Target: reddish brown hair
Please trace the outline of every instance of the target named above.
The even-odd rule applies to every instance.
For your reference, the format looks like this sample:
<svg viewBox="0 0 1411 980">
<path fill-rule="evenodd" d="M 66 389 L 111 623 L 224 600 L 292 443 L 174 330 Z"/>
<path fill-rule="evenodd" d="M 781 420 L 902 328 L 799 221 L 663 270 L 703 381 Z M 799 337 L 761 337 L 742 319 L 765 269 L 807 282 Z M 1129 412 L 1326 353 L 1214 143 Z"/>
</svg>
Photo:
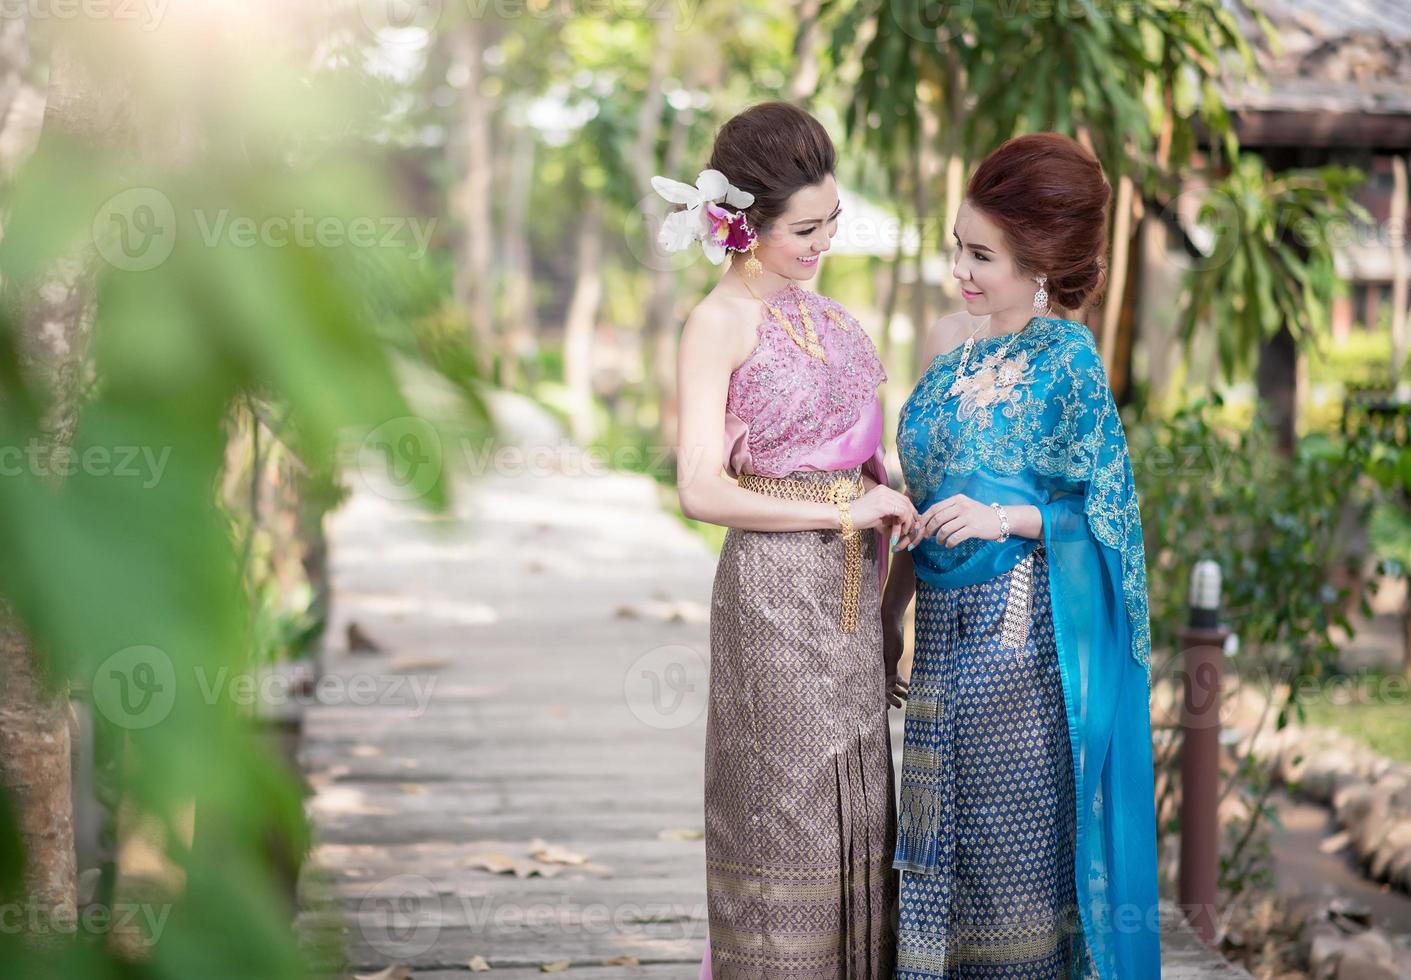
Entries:
<svg viewBox="0 0 1411 980">
<path fill-rule="evenodd" d="M 1000 227 L 1022 273 L 1047 276 L 1046 287 L 1054 304 L 1070 311 L 1100 301 L 1106 281 L 1107 210 L 1112 190 L 1096 157 L 1076 141 L 1056 133 L 1038 133 L 1011 138 L 987 156 L 969 180 L 967 201 Z"/>
<path fill-rule="evenodd" d="M 790 103 L 775 101 L 758 104 L 734 116 L 718 131 L 708 166 L 723 173 L 733 186 L 755 195 L 755 202 L 744 212 L 755 229 L 760 230 L 786 211 L 788 199 L 799 189 L 819 183 L 835 170 L 835 148 L 826 130 L 811 114 Z"/>
</svg>

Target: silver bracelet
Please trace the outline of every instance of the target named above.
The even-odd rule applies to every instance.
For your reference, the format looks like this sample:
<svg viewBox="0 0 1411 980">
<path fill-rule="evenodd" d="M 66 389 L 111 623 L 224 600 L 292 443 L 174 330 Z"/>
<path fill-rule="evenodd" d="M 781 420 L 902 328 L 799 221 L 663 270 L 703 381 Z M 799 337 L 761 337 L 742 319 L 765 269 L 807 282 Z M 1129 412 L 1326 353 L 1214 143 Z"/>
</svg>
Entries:
<svg viewBox="0 0 1411 980">
<path fill-rule="evenodd" d="M 1008 540 L 1010 536 L 1010 527 L 1006 512 L 1004 508 L 996 502 L 992 502 L 990 506 L 995 512 L 998 517 L 1000 525 L 1000 535 L 997 541 L 1002 543 Z"/>
</svg>

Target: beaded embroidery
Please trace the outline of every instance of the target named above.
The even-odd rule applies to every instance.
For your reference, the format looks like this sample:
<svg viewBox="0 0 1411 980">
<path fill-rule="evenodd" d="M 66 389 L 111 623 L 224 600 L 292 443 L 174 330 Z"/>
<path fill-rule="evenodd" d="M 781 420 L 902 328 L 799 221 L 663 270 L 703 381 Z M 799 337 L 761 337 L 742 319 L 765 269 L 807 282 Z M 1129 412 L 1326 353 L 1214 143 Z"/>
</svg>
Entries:
<svg viewBox="0 0 1411 980">
<path fill-rule="evenodd" d="M 791 340 L 773 313 L 762 316 L 758 326 L 758 346 L 731 376 L 726 408 L 746 424 L 752 469 L 763 476 L 784 477 L 819 446 L 846 433 L 876 399 L 876 389 L 887 377 L 870 337 L 838 302 L 792 285 L 763 298 L 791 320 L 808 312 L 812 322 L 824 326 L 818 340 L 828 356 L 822 359 L 807 355 Z"/>
<path fill-rule="evenodd" d="M 1123 598 L 1131 631 L 1132 655 L 1150 669 L 1150 637 L 1145 560 L 1139 506 L 1127 444 L 1101 358 L 1087 326 L 1072 321 L 1035 317 L 1020 335 L 1013 335 L 1008 360 L 992 365 L 995 375 L 984 382 L 962 383 L 960 400 L 946 398 L 955 380 L 959 348 L 937 355 L 902 409 L 896 436 L 908 487 L 918 503 L 933 495 L 946 477 L 972 473 L 982 468 L 1010 477 L 1029 469 L 1058 492 L 1084 492 L 1087 521 L 1095 539 L 1121 554 Z"/>
</svg>

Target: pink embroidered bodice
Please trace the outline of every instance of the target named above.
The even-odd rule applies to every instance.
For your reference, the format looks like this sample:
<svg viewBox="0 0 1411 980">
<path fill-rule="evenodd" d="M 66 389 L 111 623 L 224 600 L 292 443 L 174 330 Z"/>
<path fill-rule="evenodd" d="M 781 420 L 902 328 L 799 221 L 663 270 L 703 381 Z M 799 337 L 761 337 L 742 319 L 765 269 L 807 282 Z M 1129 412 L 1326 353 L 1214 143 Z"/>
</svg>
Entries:
<svg viewBox="0 0 1411 980">
<path fill-rule="evenodd" d="M 812 357 L 791 338 L 780 320 L 766 309 L 758 326 L 759 345 L 731 376 L 727 395 L 724 458 L 726 471 L 734 478 L 746 472 L 779 479 L 799 470 L 841 471 L 857 466 L 879 484 L 888 484 L 881 439 L 883 420 L 877 388 L 887 377 L 873 342 L 855 318 L 838 302 L 791 284 L 763 297 L 766 303 L 779 309 L 790 321 L 797 336 L 806 337 L 802 308 L 807 310 L 827 360 Z M 885 582 L 891 545 L 880 533 L 876 539 L 880 588 Z"/>
<path fill-rule="evenodd" d="M 878 482 L 886 483 L 881 444 L 882 412 L 876 389 L 887 378 L 873 342 L 858 322 L 839 302 L 790 284 L 763 298 L 788 317 L 799 337 L 806 336 L 802 311 L 806 310 L 828 359 L 813 358 L 791 339 L 782 323 L 766 309 L 758 326 L 759 345 L 731 376 L 726 403 L 725 465 L 732 478 L 748 472 L 770 477 L 784 477 L 797 470 L 838 470 L 860 465 Z"/>
</svg>

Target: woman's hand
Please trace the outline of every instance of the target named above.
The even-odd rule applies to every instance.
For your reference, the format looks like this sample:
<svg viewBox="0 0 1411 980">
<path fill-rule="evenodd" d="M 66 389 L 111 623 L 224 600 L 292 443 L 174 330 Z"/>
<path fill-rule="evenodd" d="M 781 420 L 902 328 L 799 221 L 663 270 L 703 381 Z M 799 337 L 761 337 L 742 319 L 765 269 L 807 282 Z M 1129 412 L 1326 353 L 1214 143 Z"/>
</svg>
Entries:
<svg viewBox="0 0 1411 980">
<path fill-rule="evenodd" d="M 919 516 L 913 527 L 909 545 L 934 535 L 937 544 L 953 547 L 970 538 L 998 540 L 1001 531 L 999 519 L 993 508 L 963 494 L 956 494 L 934 504 Z"/>
<path fill-rule="evenodd" d="M 869 528 L 876 528 L 886 525 L 894 537 L 910 533 L 918 518 L 914 505 L 909 497 L 883 485 L 877 485 L 852 501 L 849 509 L 856 529 L 860 531 Z"/>
<path fill-rule="evenodd" d="M 883 616 L 883 656 L 886 680 L 885 685 L 888 707 L 902 707 L 909 694 L 909 682 L 898 676 L 898 665 L 903 653 L 904 643 L 904 626 L 899 617 L 893 619 Z"/>
</svg>

